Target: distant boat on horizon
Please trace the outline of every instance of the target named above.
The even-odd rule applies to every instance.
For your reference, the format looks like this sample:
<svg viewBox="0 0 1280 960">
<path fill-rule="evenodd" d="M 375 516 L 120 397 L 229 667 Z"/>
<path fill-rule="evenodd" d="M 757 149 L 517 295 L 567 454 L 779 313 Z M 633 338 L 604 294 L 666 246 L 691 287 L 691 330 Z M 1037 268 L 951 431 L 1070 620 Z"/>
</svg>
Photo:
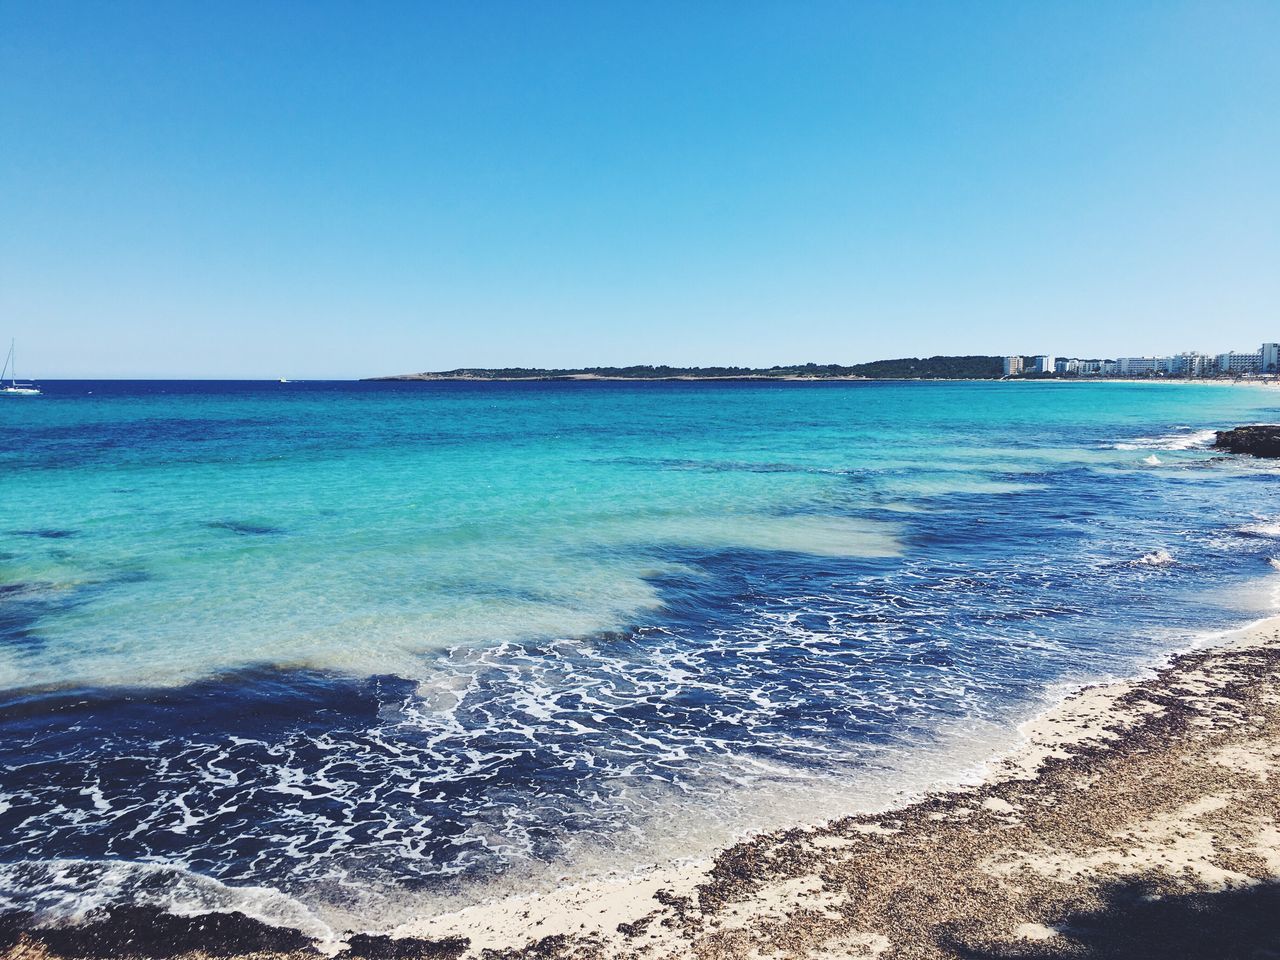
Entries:
<svg viewBox="0 0 1280 960">
<path fill-rule="evenodd" d="M 19 396 L 37 396 L 41 394 L 40 390 L 33 385 L 19 383 L 16 377 L 15 342 L 11 339 L 11 346 L 2 369 L 0 369 L 0 396 L 14 397 Z M 4 380 L 7 374 L 9 381 Z"/>
</svg>

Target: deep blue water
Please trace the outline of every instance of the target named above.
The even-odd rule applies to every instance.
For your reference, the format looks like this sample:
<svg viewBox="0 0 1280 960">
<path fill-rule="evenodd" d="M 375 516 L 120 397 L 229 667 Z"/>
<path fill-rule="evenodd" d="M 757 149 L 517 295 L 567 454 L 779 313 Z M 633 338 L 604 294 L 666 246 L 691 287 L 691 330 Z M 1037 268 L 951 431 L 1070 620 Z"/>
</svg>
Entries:
<svg viewBox="0 0 1280 960">
<path fill-rule="evenodd" d="M 1129 673 L 1201 635 L 1274 610 L 1272 558 L 1280 556 L 1280 474 L 1263 462 L 1214 455 L 1205 430 L 1276 417 L 1272 391 L 1224 386 L 958 383 L 696 384 L 62 383 L 0 411 L 0 858 L 0 894 L 16 905 L 72 908 L 122 896 L 237 904 L 236 887 L 270 888 L 328 919 L 375 908 L 387 917 L 441 894 L 463 899 L 558 877 L 706 852 L 746 830 L 832 814 L 967 773 L 1064 684 Z"/>
</svg>

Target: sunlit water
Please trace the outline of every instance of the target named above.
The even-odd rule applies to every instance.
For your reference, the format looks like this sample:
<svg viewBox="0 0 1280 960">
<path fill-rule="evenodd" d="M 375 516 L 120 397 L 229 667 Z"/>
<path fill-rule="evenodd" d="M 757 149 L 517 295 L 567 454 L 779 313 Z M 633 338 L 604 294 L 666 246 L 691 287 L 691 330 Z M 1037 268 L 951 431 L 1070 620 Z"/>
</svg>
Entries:
<svg viewBox="0 0 1280 960">
<path fill-rule="evenodd" d="M 1280 476 L 1271 465 L 1207 450 L 1210 429 L 1277 417 L 1280 392 L 1222 386 L 976 383 L 680 384 L 346 384 L 64 383 L 0 409 L 0 904 L 68 911 L 127 897 L 200 908 L 237 906 L 306 926 L 388 923 L 420 908 L 678 856 L 697 856 L 750 830 L 838 813 L 969 773 L 1060 685 L 1131 672 L 1200 634 L 1271 610 L 1271 559 L 1280 555 Z"/>
</svg>

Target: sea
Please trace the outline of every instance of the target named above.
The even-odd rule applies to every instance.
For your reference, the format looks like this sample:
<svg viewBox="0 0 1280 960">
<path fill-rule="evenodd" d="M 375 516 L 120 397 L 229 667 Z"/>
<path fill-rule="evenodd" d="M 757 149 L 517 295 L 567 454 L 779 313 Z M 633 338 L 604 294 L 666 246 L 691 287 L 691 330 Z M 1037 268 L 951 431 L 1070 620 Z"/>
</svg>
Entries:
<svg viewBox="0 0 1280 960">
<path fill-rule="evenodd" d="M 0 906 L 71 922 L 116 904 L 153 904 L 184 913 L 237 910 L 325 938 L 349 929 L 385 929 L 421 913 L 707 855 L 750 833 L 887 806 L 926 790 L 979 777 L 987 760 L 1018 742 L 1017 727 L 1077 685 L 1137 674 L 1212 634 L 1280 610 L 1280 471 L 1273 463 L 1213 451 L 1213 430 L 1280 417 L 1280 390 L 1214 384 L 990 382 L 60 382 L 45 383 L 43 397 L 0 400 Z"/>
</svg>

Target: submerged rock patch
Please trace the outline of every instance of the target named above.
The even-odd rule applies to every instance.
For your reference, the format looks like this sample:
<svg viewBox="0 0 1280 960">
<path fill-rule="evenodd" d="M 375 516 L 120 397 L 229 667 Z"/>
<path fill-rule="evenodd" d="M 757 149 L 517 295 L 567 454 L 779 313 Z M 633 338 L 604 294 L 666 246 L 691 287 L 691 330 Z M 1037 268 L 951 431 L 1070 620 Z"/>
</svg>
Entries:
<svg viewBox="0 0 1280 960">
<path fill-rule="evenodd" d="M 208 528 L 222 530 L 245 536 L 267 536 L 278 535 L 284 532 L 282 528 L 266 524 L 243 521 L 222 520 L 205 523 Z"/>
</svg>

